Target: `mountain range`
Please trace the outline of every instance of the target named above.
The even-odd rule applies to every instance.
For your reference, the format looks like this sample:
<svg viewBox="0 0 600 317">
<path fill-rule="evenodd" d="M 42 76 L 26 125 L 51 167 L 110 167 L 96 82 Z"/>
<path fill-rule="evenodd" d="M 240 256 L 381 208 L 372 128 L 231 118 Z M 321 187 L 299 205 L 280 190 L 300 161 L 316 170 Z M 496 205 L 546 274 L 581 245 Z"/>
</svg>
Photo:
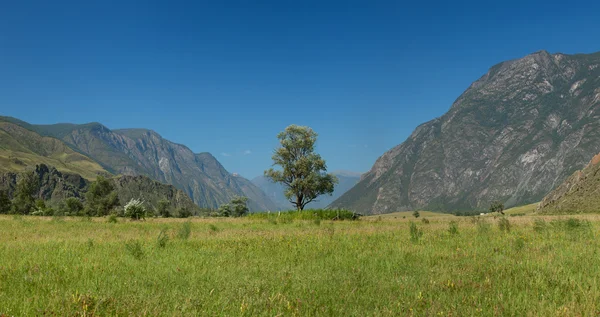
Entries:
<svg viewBox="0 0 600 317">
<path fill-rule="evenodd" d="M 245 178 L 230 173 L 209 153 L 194 153 L 185 146 L 168 141 L 155 132 L 147 129 L 131 129 L 111 130 L 99 123 L 73 124 L 33 125 L 11 117 L 0 117 L 0 172 L 19 171 L 26 167 L 41 163 L 53 166 L 62 171 L 77 173 L 88 179 L 93 180 L 97 174 L 116 175 L 143 175 L 160 182 L 170 184 L 183 191 L 200 207 L 213 209 L 237 196 L 245 196 L 249 198 L 248 204 L 251 211 L 276 210 L 277 206 L 257 187 Z"/>
<path fill-rule="evenodd" d="M 486 209 L 492 201 L 501 200 L 507 207 L 537 202 L 575 171 L 585 166 L 600 149 L 600 53 L 570 55 L 540 51 L 519 59 L 503 62 L 494 66 L 460 95 L 444 115 L 418 126 L 407 140 L 383 154 L 354 187 L 332 203 L 332 207 L 341 207 L 372 214 L 419 209 L 445 211 Z"/>
</svg>

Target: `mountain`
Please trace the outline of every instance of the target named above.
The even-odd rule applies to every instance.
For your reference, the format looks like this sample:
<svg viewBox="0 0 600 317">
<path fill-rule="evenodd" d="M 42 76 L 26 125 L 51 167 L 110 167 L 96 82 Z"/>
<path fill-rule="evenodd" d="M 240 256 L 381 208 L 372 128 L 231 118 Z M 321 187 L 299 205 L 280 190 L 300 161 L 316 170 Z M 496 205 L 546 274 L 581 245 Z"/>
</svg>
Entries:
<svg viewBox="0 0 600 317">
<path fill-rule="evenodd" d="M 173 186 L 160 183 L 145 176 L 130 176 L 123 175 L 109 178 L 118 194 L 121 205 L 123 205 L 133 198 L 139 198 L 143 200 L 148 208 L 152 208 L 156 207 L 159 200 L 164 199 L 170 201 L 172 209 L 185 208 L 193 211 L 199 209 L 188 196 L 182 191 L 177 189 Z M 52 204 L 63 200 L 69 197 L 76 197 L 83 200 L 88 189 L 90 182 L 78 174 L 62 172 L 53 167 L 43 164 L 39 164 L 32 169 L 39 181 L 39 185 L 35 199 L 42 199 L 48 201 Z M 0 173 L 0 189 L 6 190 L 11 198 L 13 196 L 19 174 L 12 172 L 7 173 Z"/>
<path fill-rule="evenodd" d="M 537 212 L 544 214 L 552 214 L 559 213 L 563 214 L 572 213 L 598 213 L 600 209 L 600 154 L 597 154 L 584 169 L 577 171 L 563 182 L 563 183 L 545 197 L 540 203 Z"/>
<path fill-rule="evenodd" d="M 320 196 L 314 201 L 307 205 L 308 208 L 324 208 L 331 204 L 336 199 L 355 185 L 359 181 L 361 173 L 346 171 L 335 171 L 331 173 L 338 177 L 339 183 L 335 186 L 333 194 L 331 196 L 327 195 Z M 279 210 L 288 210 L 294 207 L 292 205 L 284 196 L 284 187 L 280 184 L 271 182 L 269 179 L 263 176 L 259 176 L 251 180 L 253 184 L 260 188 L 263 192 L 267 194 L 268 198 L 276 204 Z"/>
<path fill-rule="evenodd" d="M 522 58 L 501 63 L 492 67 L 488 72 L 470 86 L 453 104 L 446 114 L 417 127 L 407 140 L 382 155 L 362 178 L 358 184 L 334 202 L 331 206 L 349 208 L 360 212 L 377 214 L 396 211 L 421 209 L 442 211 L 487 209 L 491 201 L 501 200 L 509 207 L 538 201 L 576 170 L 582 168 L 594 154 L 600 152 L 600 53 L 571 55 L 556 54 L 540 51 Z"/>
<path fill-rule="evenodd" d="M 198 206 L 206 208 L 217 208 L 222 204 L 230 201 L 235 196 L 240 195 L 249 197 L 249 207 L 251 211 L 270 210 L 275 210 L 276 206 L 261 191 L 248 181 L 241 177 L 231 175 L 210 153 L 194 153 L 186 146 L 168 141 L 152 130 L 142 129 L 129 129 L 111 130 L 99 123 L 93 123 L 78 125 L 72 124 L 32 125 L 14 118 L 2 117 L 0 120 L 12 123 L 35 132 L 43 136 L 59 139 L 65 143 L 72 149 L 87 156 L 95 161 L 105 170 L 113 174 L 134 175 L 144 175 L 161 182 L 173 185 L 187 193 Z"/>
<path fill-rule="evenodd" d="M 0 121 L 0 172 L 19 172 L 29 166 L 34 166 L 37 164 L 45 164 L 55 166 L 61 171 L 66 172 L 76 173 L 86 178 L 91 180 L 95 179 L 98 174 L 110 175 L 105 169 L 93 160 L 86 156 L 73 150 L 60 140 L 50 137 L 44 137 L 32 131 L 10 122 Z"/>
</svg>

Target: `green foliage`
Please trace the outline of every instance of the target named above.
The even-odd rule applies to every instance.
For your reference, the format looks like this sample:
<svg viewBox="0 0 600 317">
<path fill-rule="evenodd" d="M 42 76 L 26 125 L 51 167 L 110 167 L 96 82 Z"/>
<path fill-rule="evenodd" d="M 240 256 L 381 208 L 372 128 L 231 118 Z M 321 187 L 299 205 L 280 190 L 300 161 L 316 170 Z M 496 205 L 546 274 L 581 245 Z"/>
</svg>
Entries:
<svg viewBox="0 0 600 317">
<path fill-rule="evenodd" d="M 289 220 L 313 220 L 317 219 L 324 220 L 358 220 L 361 216 L 349 210 L 341 209 L 306 209 L 308 210 L 296 211 L 292 211 L 272 213 L 253 213 L 246 216 L 251 219 L 273 219 L 277 222 L 283 223 Z"/>
<path fill-rule="evenodd" d="M 413 215 L 415 218 L 419 218 L 420 214 L 419 211 L 415 210 L 413 213 Z"/>
<path fill-rule="evenodd" d="M 452 235 L 458 235 L 459 233 L 458 227 L 458 223 L 455 221 L 450 221 L 449 223 L 448 232 Z"/>
<path fill-rule="evenodd" d="M 131 199 L 124 207 L 124 212 L 125 216 L 130 218 L 134 220 L 140 220 L 145 218 L 146 214 L 146 209 L 143 204 L 143 201 L 142 201 L 138 199 Z"/>
<path fill-rule="evenodd" d="M 428 224 L 431 222 L 426 218 L 422 218 L 421 221 L 423 224 Z"/>
<path fill-rule="evenodd" d="M 19 174 L 19 178 L 17 182 L 17 186 L 12 203 L 12 213 L 17 214 L 24 214 L 22 215 L 30 214 L 34 210 L 35 206 L 35 202 L 34 195 L 39 187 L 39 180 L 36 176 L 34 171 L 22 172 L 24 173 Z"/>
<path fill-rule="evenodd" d="M 144 255 L 143 247 L 141 242 L 137 240 L 133 240 L 125 243 L 125 248 L 127 252 L 137 260 L 139 260 L 143 259 L 145 254 Z"/>
<path fill-rule="evenodd" d="M 177 214 L 178 218 L 188 218 L 192 216 L 192 212 L 186 207 L 182 207 L 177 210 Z"/>
<path fill-rule="evenodd" d="M 170 208 L 170 203 L 169 201 L 165 199 L 161 199 L 157 204 L 157 215 L 164 218 L 168 218 L 171 217 Z"/>
<path fill-rule="evenodd" d="M 331 174 L 326 174 L 326 164 L 319 154 L 314 153 L 314 148 L 317 137 L 317 133 L 308 127 L 294 125 L 290 125 L 283 132 L 279 133 L 277 137 L 280 143 L 280 147 L 276 149 L 272 157 L 274 164 L 279 166 L 282 170 L 276 170 L 272 168 L 264 172 L 264 176 L 276 183 L 280 183 L 286 187 L 284 194 L 289 201 L 299 210 L 303 210 L 307 204 L 313 201 L 319 196 L 325 194 L 331 195 L 334 189 L 334 185 L 338 182 L 337 178 Z"/>
<path fill-rule="evenodd" d="M 168 233 L 168 229 L 166 228 L 162 228 L 157 238 L 157 246 L 160 248 L 165 248 L 168 242 L 169 238 Z"/>
<path fill-rule="evenodd" d="M 489 212 L 492 213 L 497 212 L 503 214 L 504 214 L 504 205 L 502 202 L 498 201 L 493 201 L 495 202 L 492 202 L 489 208 Z"/>
<path fill-rule="evenodd" d="M 99 175 L 95 182 L 92 183 L 86 195 L 86 199 L 85 214 L 89 216 L 106 216 L 116 207 L 120 204 L 119 202 L 117 193 L 114 189 L 114 187 L 109 180 Z"/>
<path fill-rule="evenodd" d="M 187 221 L 185 222 L 184 222 L 178 231 L 177 237 L 182 240 L 186 240 L 190 237 L 191 233 L 191 222 Z"/>
<path fill-rule="evenodd" d="M 220 206 L 218 212 L 219 216 L 226 217 L 240 217 L 245 216 L 249 210 L 247 206 L 248 197 L 243 197 L 237 196 L 232 199 L 230 203 L 224 204 Z"/>
<path fill-rule="evenodd" d="M 116 214 L 110 214 L 107 219 L 107 222 L 110 223 L 118 223 L 118 218 Z"/>
<path fill-rule="evenodd" d="M 74 216 L 81 215 L 84 208 L 83 204 L 80 199 L 79 199 L 75 197 L 67 197 L 62 203 L 59 208 L 59 211 L 63 214 L 69 216 Z"/>
<path fill-rule="evenodd" d="M 35 207 L 33 211 L 32 210 L 31 215 L 40 216 L 50 216 L 54 215 L 54 210 L 51 208 L 46 206 L 46 203 L 41 199 L 37 199 L 35 202 Z"/>
<path fill-rule="evenodd" d="M 423 231 L 417 227 L 416 223 L 410 221 L 410 235 L 411 241 L 416 243 L 417 242 L 420 240 L 423 234 Z"/>
<path fill-rule="evenodd" d="M 507 217 L 500 217 L 498 221 L 498 226 L 501 232 L 510 232 L 511 228 L 511 224 Z"/>
<path fill-rule="evenodd" d="M 12 205 L 6 190 L 0 190 L 0 214 L 7 214 L 11 211 Z"/>
</svg>

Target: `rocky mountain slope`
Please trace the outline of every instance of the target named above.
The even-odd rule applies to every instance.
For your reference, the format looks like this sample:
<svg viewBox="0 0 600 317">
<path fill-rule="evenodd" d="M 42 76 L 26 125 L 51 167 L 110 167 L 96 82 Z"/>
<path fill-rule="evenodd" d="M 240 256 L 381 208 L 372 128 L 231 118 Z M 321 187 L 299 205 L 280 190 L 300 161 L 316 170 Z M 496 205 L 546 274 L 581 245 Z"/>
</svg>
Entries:
<svg viewBox="0 0 600 317">
<path fill-rule="evenodd" d="M 584 169 L 577 171 L 563 182 L 563 183 L 545 197 L 540 203 L 537 210 L 539 213 L 548 214 L 560 213 L 564 214 L 569 213 L 596 213 L 600 212 L 600 154 L 597 154 Z"/>
<path fill-rule="evenodd" d="M 145 176 L 132 176 L 122 175 L 109 178 L 113 185 L 119 197 L 119 202 L 123 205 L 133 198 L 142 199 L 147 207 L 152 208 L 156 207 L 159 200 L 164 199 L 170 201 L 172 209 L 185 208 L 191 211 L 199 209 L 188 196 L 182 191 L 177 189 L 173 186 L 160 183 Z M 50 204 L 59 202 L 69 197 L 75 197 L 83 200 L 91 182 L 77 174 L 62 172 L 51 166 L 40 164 L 32 168 L 39 181 L 36 199 L 42 199 L 50 202 Z M 14 192 L 18 178 L 18 173 L 9 172 L 7 173 L 0 173 L 0 190 L 6 190 L 10 198 L 13 197 Z"/>
<path fill-rule="evenodd" d="M 0 121 L 0 172 L 18 172 L 29 166 L 34 166 L 41 163 L 49 165 L 55 166 L 61 171 L 79 174 L 86 178 L 91 180 L 95 179 L 98 174 L 109 175 L 109 173 L 93 160 L 86 156 L 73 150 L 59 140 L 51 137 L 44 137 L 34 132 L 13 123 Z"/>
<path fill-rule="evenodd" d="M 143 129 L 135 129 L 111 130 L 98 123 L 92 123 L 80 125 L 68 124 L 42 125 L 32 125 L 17 119 L 4 117 L 2 121 L 8 121 L 45 136 L 53 137 L 63 141 L 76 151 L 85 155 L 97 162 L 106 170 L 114 174 L 133 175 L 145 175 L 160 182 L 171 184 L 187 193 L 198 206 L 206 208 L 216 208 L 220 205 L 227 202 L 237 195 L 246 196 L 250 199 L 248 204 L 251 211 L 268 210 L 275 210 L 276 206 L 257 188 L 247 180 L 232 175 L 209 153 L 194 153 L 185 146 L 168 141 L 154 131 Z"/>
<path fill-rule="evenodd" d="M 325 208 L 347 191 L 355 185 L 357 184 L 360 179 L 360 173 L 349 172 L 345 171 L 335 171 L 331 173 L 338 177 L 339 183 L 335 186 L 333 194 L 331 196 L 325 195 L 320 196 L 317 200 L 312 202 L 307 205 L 307 208 Z M 251 182 L 261 189 L 277 206 L 281 210 L 289 210 L 293 208 L 292 204 L 285 198 L 284 191 L 284 187 L 280 184 L 271 182 L 270 180 L 263 176 L 259 176 L 251 180 L 253 181 Z"/>
<path fill-rule="evenodd" d="M 522 58 L 501 63 L 493 67 L 483 76 L 472 84 L 453 104 L 448 112 L 441 117 L 420 125 L 406 141 L 390 150 L 380 157 L 369 172 L 363 175 L 359 183 L 332 204 L 336 207 L 344 207 L 367 213 L 383 213 L 401 210 L 426 209 L 442 211 L 484 209 L 494 200 L 502 200 L 507 207 L 538 201 L 576 170 L 582 168 L 594 154 L 600 152 L 600 53 L 572 55 L 556 54 L 540 51 Z"/>
</svg>

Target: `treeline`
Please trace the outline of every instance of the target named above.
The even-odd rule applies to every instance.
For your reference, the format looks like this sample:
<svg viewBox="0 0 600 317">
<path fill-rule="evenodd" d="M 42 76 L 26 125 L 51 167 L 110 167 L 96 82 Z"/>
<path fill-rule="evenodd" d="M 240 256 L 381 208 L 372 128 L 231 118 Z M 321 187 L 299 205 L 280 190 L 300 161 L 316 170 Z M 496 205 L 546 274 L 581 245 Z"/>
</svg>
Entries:
<svg viewBox="0 0 600 317">
<path fill-rule="evenodd" d="M 99 176 L 96 181 L 92 182 L 83 197 L 68 197 L 60 200 L 46 201 L 36 197 L 40 189 L 40 180 L 34 171 L 20 173 L 11 199 L 8 189 L 0 189 L 0 214 L 9 214 L 49 216 L 81 216 L 100 217 L 110 215 L 127 216 L 127 202 L 121 202 L 113 184 L 109 179 Z M 185 207 L 173 208 L 168 200 L 163 199 L 155 206 L 145 206 L 142 202 L 137 204 L 138 210 L 143 210 L 143 215 L 137 214 L 135 218 L 156 216 L 165 217 L 177 217 L 186 218 L 209 210 L 198 209 L 194 210 Z"/>
</svg>

